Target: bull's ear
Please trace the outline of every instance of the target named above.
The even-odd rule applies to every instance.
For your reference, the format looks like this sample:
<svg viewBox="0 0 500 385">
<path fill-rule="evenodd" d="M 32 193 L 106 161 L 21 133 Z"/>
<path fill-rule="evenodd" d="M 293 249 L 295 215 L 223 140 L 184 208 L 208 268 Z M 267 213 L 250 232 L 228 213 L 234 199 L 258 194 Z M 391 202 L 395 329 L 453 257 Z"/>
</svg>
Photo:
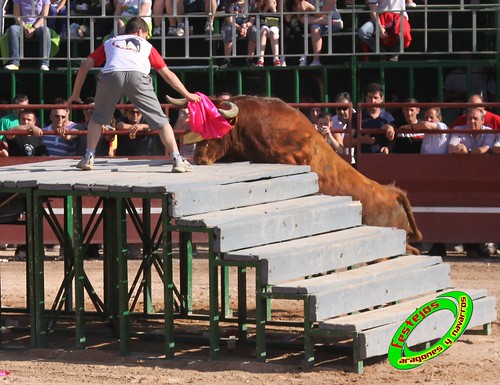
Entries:
<svg viewBox="0 0 500 385">
<path fill-rule="evenodd" d="M 180 107 L 186 107 L 188 103 L 188 102 L 187 98 L 173 98 L 168 95 L 166 95 L 166 98 L 169 103 Z"/>
<path fill-rule="evenodd" d="M 201 141 L 205 139 L 198 133 L 193 132 L 189 132 L 189 133 L 183 136 L 182 139 L 182 144 L 186 145 L 196 143 Z"/>
</svg>

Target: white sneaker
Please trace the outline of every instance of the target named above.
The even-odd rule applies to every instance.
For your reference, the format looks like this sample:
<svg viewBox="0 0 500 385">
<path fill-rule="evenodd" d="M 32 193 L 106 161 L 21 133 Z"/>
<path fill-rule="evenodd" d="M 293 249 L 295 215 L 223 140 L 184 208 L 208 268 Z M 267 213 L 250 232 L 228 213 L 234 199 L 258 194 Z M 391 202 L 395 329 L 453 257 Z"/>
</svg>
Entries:
<svg viewBox="0 0 500 385">
<path fill-rule="evenodd" d="M 87 170 L 92 170 L 94 165 L 94 156 L 92 155 L 88 155 L 90 156 L 85 156 L 79 161 L 75 167 L 80 168 L 78 169 L 89 171 Z"/>
<path fill-rule="evenodd" d="M 213 22 L 211 22 L 207 21 L 205 25 L 205 27 L 204 29 L 206 34 L 209 34 L 214 32 L 214 27 Z"/>
<path fill-rule="evenodd" d="M 174 27 L 169 27 L 167 35 L 172 36 L 174 36 L 176 33 L 176 29 L 178 28 Z"/>
<path fill-rule="evenodd" d="M 194 171 L 194 170 L 193 166 L 189 163 L 189 161 L 184 158 L 180 156 L 178 158 L 174 158 L 173 161 L 172 173 L 181 173 L 190 172 Z"/>
<path fill-rule="evenodd" d="M 155 27 L 153 30 L 153 36 L 161 36 L 161 27 Z"/>
<path fill-rule="evenodd" d="M 50 69 L 48 65 L 43 64 L 43 65 L 40 66 L 40 70 L 43 71 L 49 71 Z"/>
<path fill-rule="evenodd" d="M 307 66 L 307 58 L 306 56 L 302 56 L 301 58 L 300 56 L 299 62 L 299 66 Z"/>
<path fill-rule="evenodd" d="M 18 65 L 12 64 L 7 64 L 4 68 L 10 71 L 15 71 L 19 70 L 20 67 Z"/>
<path fill-rule="evenodd" d="M 184 24 L 182 23 L 181 22 L 175 30 L 175 35 L 180 37 L 184 36 L 185 31 L 184 28 Z"/>
</svg>

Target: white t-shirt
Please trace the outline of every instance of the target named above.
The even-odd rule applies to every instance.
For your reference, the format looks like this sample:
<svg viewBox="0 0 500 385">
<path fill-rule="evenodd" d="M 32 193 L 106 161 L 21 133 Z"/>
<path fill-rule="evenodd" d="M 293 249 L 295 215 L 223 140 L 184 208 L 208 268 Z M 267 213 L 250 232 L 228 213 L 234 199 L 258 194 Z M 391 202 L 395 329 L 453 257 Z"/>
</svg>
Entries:
<svg viewBox="0 0 500 385">
<path fill-rule="evenodd" d="M 421 154 L 448 154 L 448 148 L 449 136 L 447 133 L 441 134 L 431 134 L 427 133 L 424 137 L 421 148 Z M 437 122 L 437 129 L 441 130 L 445 130 L 448 128 L 446 124 L 441 122 Z"/>
</svg>

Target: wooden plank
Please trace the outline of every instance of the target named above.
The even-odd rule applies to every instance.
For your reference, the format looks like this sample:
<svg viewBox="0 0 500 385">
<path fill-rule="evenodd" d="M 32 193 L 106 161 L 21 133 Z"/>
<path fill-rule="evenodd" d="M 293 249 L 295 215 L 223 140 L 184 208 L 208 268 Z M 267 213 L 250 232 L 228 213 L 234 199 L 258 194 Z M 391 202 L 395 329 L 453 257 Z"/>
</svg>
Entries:
<svg viewBox="0 0 500 385">
<path fill-rule="evenodd" d="M 335 287 L 336 289 L 353 285 L 363 285 L 364 283 L 383 279 L 388 276 L 392 277 L 413 269 L 421 269 L 442 263 L 441 257 L 435 256 L 426 256 L 406 255 L 400 257 L 346 271 L 335 272 L 317 277 L 307 279 L 303 278 L 299 280 L 288 282 L 278 285 L 273 286 L 272 293 L 293 294 L 311 294 L 318 293 Z"/>
<path fill-rule="evenodd" d="M 273 285 L 314 274 L 345 268 L 356 264 L 369 262 L 376 259 L 404 254 L 406 246 L 406 232 L 398 229 L 369 226 L 360 226 L 358 227 L 278 243 L 230 252 L 223 256 L 224 260 L 243 261 L 262 261 L 262 283 Z"/>
<path fill-rule="evenodd" d="M 319 192 L 318 179 L 317 174 L 313 173 L 295 175 L 241 182 L 215 186 L 206 186 L 196 189 L 192 189 L 189 185 L 172 193 L 170 197 L 170 217 L 178 217 L 202 213 L 210 211 L 215 211 L 248 206 L 277 201 L 290 199 L 313 194 Z"/>
<path fill-rule="evenodd" d="M 393 335 L 398 329 L 401 323 L 397 322 L 382 327 L 367 330 L 359 336 L 359 350 L 360 358 L 363 359 L 387 354 L 389 345 Z M 453 321 L 453 317 L 450 311 L 440 311 L 433 314 L 415 328 L 407 342 L 409 347 L 435 339 L 441 338 L 448 329 Z M 496 297 L 488 296 L 473 301 L 474 305 L 473 313 L 469 324 L 467 330 L 495 321 L 497 319 L 496 302 Z"/>
<path fill-rule="evenodd" d="M 351 197 L 336 197 L 321 195 L 315 195 L 295 199 L 230 210 L 195 215 L 178 219 L 176 223 L 183 226 L 208 227 L 214 227 L 216 234 L 215 250 L 221 252 L 253 246 L 261 245 L 336 230 L 340 228 L 352 227 L 361 225 L 361 206 L 359 202 L 352 202 Z"/>
<path fill-rule="evenodd" d="M 450 287 L 451 281 L 449 274 L 450 268 L 448 264 L 440 264 L 399 273 L 394 275 L 388 274 L 383 277 L 371 280 L 358 285 L 343 286 L 315 294 L 311 305 L 310 314 L 312 320 L 323 320 L 336 316 L 380 305 L 410 297 L 415 295 L 424 294 Z"/>
<path fill-rule="evenodd" d="M 415 309 L 436 298 L 437 296 L 455 289 L 449 289 L 442 292 L 435 293 L 425 296 L 420 296 L 416 298 L 381 308 L 360 313 L 353 314 L 346 316 L 328 319 L 322 322 L 318 325 L 318 329 L 332 331 L 361 331 L 383 326 L 387 324 L 396 323 L 400 323 L 408 317 Z M 473 301 L 487 296 L 487 290 L 483 289 L 459 289 L 470 295 Z"/>
</svg>

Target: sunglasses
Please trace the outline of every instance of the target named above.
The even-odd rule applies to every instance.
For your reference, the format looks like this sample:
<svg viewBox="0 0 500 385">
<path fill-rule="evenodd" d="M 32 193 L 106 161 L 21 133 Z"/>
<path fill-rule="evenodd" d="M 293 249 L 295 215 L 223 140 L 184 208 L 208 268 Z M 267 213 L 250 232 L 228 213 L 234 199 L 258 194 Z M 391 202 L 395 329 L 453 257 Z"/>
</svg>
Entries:
<svg viewBox="0 0 500 385">
<path fill-rule="evenodd" d="M 128 113 L 131 114 L 135 114 L 133 115 L 138 114 L 136 115 L 140 114 L 140 111 L 136 110 L 129 110 Z"/>
<path fill-rule="evenodd" d="M 350 108 L 348 107 L 337 107 L 336 110 L 339 111 L 346 111 Z"/>
</svg>

